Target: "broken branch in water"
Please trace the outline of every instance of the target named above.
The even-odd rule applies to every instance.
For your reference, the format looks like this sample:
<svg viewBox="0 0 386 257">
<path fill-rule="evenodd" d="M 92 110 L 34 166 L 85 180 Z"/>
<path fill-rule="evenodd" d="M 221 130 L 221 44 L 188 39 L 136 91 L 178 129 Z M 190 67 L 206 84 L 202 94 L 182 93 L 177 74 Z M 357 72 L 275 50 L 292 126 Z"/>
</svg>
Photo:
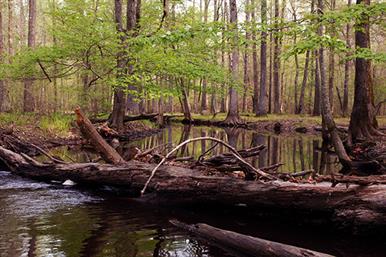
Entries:
<svg viewBox="0 0 386 257">
<path fill-rule="evenodd" d="M 192 234 L 199 238 L 211 241 L 213 243 L 217 244 L 221 247 L 232 250 L 236 253 L 248 256 L 268 256 L 270 257 L 275 256 L 298 257 L 310 256 L 319 257 L 332 257 L 332 255 L 314 251 L 307 249 L 285 244 L 267 240 L 242 234 L 231 231 L 221 229 L 205 224 L 201 223 L 189 225 L 190 224 L 183 223 L 177 220 L 170 220 L 169 222 L 175 226 Z"/>
<path fill-rule="evenodd" d="M 243 164 L 247 167 L 246 171 L 247 173 L 249 169 L 255 173 L 254 175 L 258 174 L 259 175 L 267 179 L 271 180 L 275 179 L 274 177 L 266 173 L 265 172 L 255 168 L 241 157 L 241 156 L 237 151 L 237 150 L 228 144 L 221 140 L 216 138 L 210 137 L 200 137 L 196 138 L 188 139 L 177 146 L 164 157 L 153 170 L 149 178 L 146 182 L 142 190 L 141 191 L 141 195 L 143 195 L 148 185 L 155 174 L 155 173 L 160 166 L 174 153 L 180 148 L 185 145 L 192 142 L 204 140 L 213 141 L 223 145 L 228 148 L 236 159 L 237 159 Z"/>
</svg>

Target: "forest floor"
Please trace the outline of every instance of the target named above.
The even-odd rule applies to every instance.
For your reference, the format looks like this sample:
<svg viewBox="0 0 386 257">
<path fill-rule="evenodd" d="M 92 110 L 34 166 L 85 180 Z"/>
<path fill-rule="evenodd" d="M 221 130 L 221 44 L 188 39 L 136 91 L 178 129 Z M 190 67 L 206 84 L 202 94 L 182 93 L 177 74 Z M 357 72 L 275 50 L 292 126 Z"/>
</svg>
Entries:
<svg viewBox="0 0 386 257">
<path fill-rule="evenodd" d="M 47 115 L 31 114 L 9 113 L 0 113 L 0 134 L 11 134 L 23 141 L 29 142 L 36 145 L 49 148 L 56 145 L 61 145 L 80 144 L 81 140 L 75 124 L 75 115 L 65 115 L 57 114 Z M 159 130 L 154 128 L 153 124 L 148 121 L 135 121 L 126 124 L 126 139 L 131 140 L 147 136 Z"/>
</svg>

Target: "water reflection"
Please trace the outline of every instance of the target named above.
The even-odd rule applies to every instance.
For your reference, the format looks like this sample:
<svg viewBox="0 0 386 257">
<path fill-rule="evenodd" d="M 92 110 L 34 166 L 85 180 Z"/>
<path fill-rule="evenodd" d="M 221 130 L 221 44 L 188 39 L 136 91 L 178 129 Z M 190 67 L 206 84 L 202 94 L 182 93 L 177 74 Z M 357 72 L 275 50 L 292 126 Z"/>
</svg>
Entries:
<svg viewBox="0 0 386 257">
<path fill-rule="evenodd" d="M 135 142 L 129 143 L 143 149 L 149 149 L 158 145 L 176 145 L 190 138 L 197 137 L 209 136 L 218 138 L 227 142 L 234 147 L 238 149 L 248 148 L 263 144 L 267 147 L 257 156 L 248 159 L 256 167 L 264 167 L 279 163 L 285 164 L 279 168 L 279 172 L 294 172 L 312 169 L 321 174 L 328 174 L 333 171 L 339 171 L 340 167 L 338 163 L 337 157 L 328 152 L 325 146 L 322 146 L 321 138 L 314 135 L 286 135 L 264 134 L 258 133 L 250 130 L 229 128 L 224 129 L 213 127 L 191 126 L 173 125 L 166 128 L 157 134 Z M 216 143 L 208 141 L 196 142 L 184 146 L 177 152 L 181 156 L 192 156 L 197 158 Z M 212 150 L 210 154 L 220 154 L 228 151 L 221 144 Z M 172 150 L 170 146 L 168 150 Z"/>
<path fill-rule="evenodd" d="M 138 203 L 114 198 L 106 200 L 91 196 L 86 193 L 64 188 L 54 188 L 47 184 L 21 179 L 6 172 L 0 172 L 0 176 L 3 180 L 18 186 L 14 189 L 6 185 L 0 188 L 0 256 L 123 256 L 127 257 L 136 256 L 228 256 L 225 252 L 198 242 L 177 230 L 169 225 L 167 216 L 159 215 L 158 211 L 150 208 L 143 208 Z"/>
</svg>

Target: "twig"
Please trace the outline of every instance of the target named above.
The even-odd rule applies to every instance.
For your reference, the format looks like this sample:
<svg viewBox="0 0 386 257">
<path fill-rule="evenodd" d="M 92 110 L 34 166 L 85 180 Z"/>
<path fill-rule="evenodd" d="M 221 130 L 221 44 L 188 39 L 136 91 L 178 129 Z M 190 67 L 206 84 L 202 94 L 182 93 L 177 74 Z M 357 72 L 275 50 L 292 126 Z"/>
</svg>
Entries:
<svg viewBox="0 0 386 257">
<path fill-rule="evenodd" d="M 37 60 L 38 63 L 44 74 L 47 78 L 49 81 L 49 82 L 53 82 L 52 81 L 49 75 L 48 74 L 40 61 L 41 60 Z"/>
<path fill-rule="evenodd" d="M 202 158 L 208 153 L 215 148 L 218 144 L 218 142 L 215 143 L 217 144 L 215 144 L 208 149 L 208 150 L 201 154 L 197 160 L 198 163 L 201 163 Z"/>
<path fill-rule="evenodd" d="M 55 158 L 48 153 L 44 150 L 38 146 L 35 145 L 31 143 L 28 144 L 35 148 L 44 155 L 48 157 L 48 158 L 54 162 L 63 164 L 67 164 L 67 163 L 61 160 Z"/>
<path fill-rule="evenodd" d="M 153 177 L 154 177 L 155 173 L 160 166 L 174 153 L 180 148 L 185 145 L 192 142 L 197 141 L 205 140 L 214 141 L 223 145 L 229 149 L 232 153 L 240 162 L 244 164 L 253 171 L 263 177 L 270 179 L 270 180 L 275 179 L 274 177 L 266 173 L 265 172 L 255 168 L 241 157 L 237 150 L 228 144 L 221 140 L 216 138 L 210 137 L 197 137 L 199 138 L 195 138 L 189 139 L 183 142 L 178 145 L 164 157 L 152 171 L 150 176 L 146 182 L 142 190 L 141 191 L 141 195 L 143 195 L 144 194 L 147 187 Z"/>
</svg>

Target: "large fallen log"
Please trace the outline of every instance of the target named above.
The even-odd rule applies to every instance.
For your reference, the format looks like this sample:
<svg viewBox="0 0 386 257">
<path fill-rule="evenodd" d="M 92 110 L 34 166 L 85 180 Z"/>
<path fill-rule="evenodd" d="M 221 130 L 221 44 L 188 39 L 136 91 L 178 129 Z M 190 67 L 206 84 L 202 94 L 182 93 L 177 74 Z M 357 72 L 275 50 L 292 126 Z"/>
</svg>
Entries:
<svg viewBox="0 0 386 257">
<path fill-rule="evenodd" d="M 201 239 L 207 240 L 213 243 L 230 250 L 238 254 L 242 254 L 246 256 L 276 257 L 302 257 L 306 256 L 323 257 L 332 257 L 332 255 L 318 252 L 307 249 L 289 245 L 271 241 L 258 238 L 241 234 L 231 231 L 221 229 L 202 223 L 190 225 L 174 220 L 169 221 L 177 227 L 189 232 Z"/>
<path fill-rule="evenodd" d="M 241 204 L 253 208 L 268 207 L 266 208 L 306 211 L 306 213 L 319 213 L 324 214 L 339 227 L 368 229 L 369 232 L 381 231 L 386 232 L 386 185 L 382 184 L 366 186 L 339 184 L 334 187 L 328 182 L 309 184 L 274 181 L 267 182 L 259 181 L 246 181 L 224 176 L 207 176 L 204 171 L 195 170 L 172 166 L 162 165 L 158 170 L 148 186 L 147 192 L 152 199 L 168 204 L 203 204 L 235 206 Z M 0 159 L 16 174 L 34 179 L 48 181 L 54 180 L 63 181 L 70 179 L 80 184 L 103 185 L 122 187 L 136 195 L 140 195 L 141 190 L 148 179 L 155 165 L 135 161 L 131 161 L 117 165 L 93 163 L 83 163 L 63 164 L 59 163 L 45 164 L 36 161 L 24 154 L 19 154 L 4 148 L 0 146 Z"/>
</svg>

